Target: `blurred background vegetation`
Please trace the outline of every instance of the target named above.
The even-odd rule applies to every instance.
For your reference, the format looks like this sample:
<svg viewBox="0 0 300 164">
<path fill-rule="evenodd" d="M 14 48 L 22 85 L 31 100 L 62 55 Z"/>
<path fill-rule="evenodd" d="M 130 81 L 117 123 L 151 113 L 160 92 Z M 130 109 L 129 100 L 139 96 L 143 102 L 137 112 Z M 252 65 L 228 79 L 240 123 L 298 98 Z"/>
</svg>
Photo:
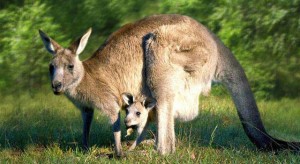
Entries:
<svg viewBox="0 0 300 164">
<path fill-rule="evenodd" d="M 219 36 L 224 43 L 231 49 L 244 68 L 256 97 L 264 99 L 288 97 L 293 98 L 300 97 L 300 0 L 250 0 L 218 0 L 214 1 L 208 0 L 154 0 L 150 1 L 140 0 L 131 1 L 125 0 L 70 0 L 66 1 L 54 0 L 0 0 L 0 95 L 19 94 L 24 92 L 35 93 L 50 86 L 48 76 L 48 64 L 51 58 L 44 48 L 38 34 L 38 29 L 42 29 L 63 46 L 67 46 L 71 41 L 85 32 L 90 26 L 94 29 L 87 48 L 81 58 L 86 59 L 96 50 L 111 33 L 125 24 L 153 14 L 168 13 L 184 14 L 192 17 L 206 26 Z"/>
</svg>

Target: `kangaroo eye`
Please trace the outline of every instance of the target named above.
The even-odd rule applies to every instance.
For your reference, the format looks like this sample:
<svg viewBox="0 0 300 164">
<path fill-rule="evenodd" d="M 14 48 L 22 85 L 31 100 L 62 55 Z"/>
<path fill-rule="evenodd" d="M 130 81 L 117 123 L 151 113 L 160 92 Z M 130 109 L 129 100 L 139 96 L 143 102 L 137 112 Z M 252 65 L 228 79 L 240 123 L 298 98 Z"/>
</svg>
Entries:
<svg viewBox="0 0 300 164">
<path fill-rule="evenodd" d="M 73 70 L 74 66 L 75 65 L 70 64 L 66 67 L 70 70 Z"/>
<path fill-rule="evenodd" d="M 49 70 L 51 75 L 54 73 L 54 69 L 55 69 L 53 64 L 50 64 L 49 66 Z"/>
<path fill-rule="evenodd" d="M 136 112 L 136 115 L 139 116 L 140 116 L 141 113 L 140 112 Z"/>
</svg>

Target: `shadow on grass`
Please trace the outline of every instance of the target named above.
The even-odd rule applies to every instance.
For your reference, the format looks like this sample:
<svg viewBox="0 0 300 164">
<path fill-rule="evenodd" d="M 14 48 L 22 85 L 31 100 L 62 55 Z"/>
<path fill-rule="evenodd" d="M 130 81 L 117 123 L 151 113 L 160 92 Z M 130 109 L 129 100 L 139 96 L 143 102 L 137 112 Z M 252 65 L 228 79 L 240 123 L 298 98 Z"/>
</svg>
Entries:
<svg viewBox="0 0 300 164">
<path fill-rule="evenodd" d="M 62 150 L 77 149 L 81 147 L 82 127 L 80 112 L 75 109 L 65 109 L 69 112 L 47 108 L 27 110 L 20 106 L 12 111 L 6 113 L 0 125 L 0 148 L 12 148 L 24 150 L 27 146 L 34 145 L 45 147 L 50 146 L 57 143 Z M 180 139 L 187 139 L 192 142 L 196 141 L 202 146 L 214 145 L 223 147 L 243 145 L 248 144 L 249 141 L 245 137 L 244 133 L 240 126 L 228 124 L 228 126 L 224 126 L 223 119 L 208 112 L 202 112 L 196 120 L 186 123 L 176 123 L 176 136 Z M 99 114 L 101 112 L 96 110 L 92 126 L 90 137 L 90 145 L 98 147 L 112 147 L 113 143 L 113 135 L 107 118 Z M 214 133 L 214 138 L 212 138 L 212 133 L 217 124 L 218 126 Z M 124 126 L 122 130 L 122 135 L 125 136 Z M 155 124 L 150 127 L 155 130 Z M 134 135 L 128 139 L 134 139 Z M 125 141 L 124 137 L 121 139 Z"/>
<path fill-rule="evenodd" d="M 57 143 L 62 150 L 77 149 L 81 147 L 82 129 L 82 122 L 80 113 L 69 101 L 64 98 L 59 98 L 52 96 L 41 96 L 41 98 L 26 98 L 22 100 L 15 101 L 10 101 L 5 105 L 1 105 L 0 118 L 0 149 L 10 148 L 23 150 L 32 145 L 40 146 L 46 148 Z M 188 141 L 184 143 L 196 145 L 199 147 L 206 147 L 211 146 L 217 148 L 226 148 L 241 149 L 239 148 L 255 149 L 243 130 L 235 110 L 232 106 L 224 105 L 219 106 L 211 106 L 201 111 L 198 118 L 188 123 L 176 122 L 176 136 L 179 141 Z M 99 113 L 102 111 L 96 111 L 92 125 L 90 137 L 90 146 L 111 148 L 114 142 L 111 127 L 107 118 Z M 123 123 L 122 126 L 122 139 L 124 142 L 125 131 Z M 155 125 L 152 125 L 150 129 L 154 129 L 155 134 Z M 122 122 L 124 117 L 124 112 L 122 116 Z M 128 139 L 135 139 L 133 136 Z"/>
<path fill-rule="evenodd" d="M 195 120 L 187 122 L 182 122 L 176 121 L 175 132 L 177 145 L 182 144 L 190 144 L 185 146 L 200 147 L 227 148 L 236 149 L 255 149 L 255 147 L 250 141 L 246 135 L 241 124 L 239 119 L 236 113 L 231 109 L 227 109 L 232 111 L 230 112 L 216 112 L 208 110 L 200 111 L 199 116 Z M 148 132 L 147 138 L 154 138 L 154 134 L 156 133 L 156 126 L 153 122 L 148 129 L 152 132 Z M 134 139 L 134 137 L 131 138 Z"/>
<path fill-rule="evenodd" d="M 73 106 L 70 102 L 63 97 L 45 96 L 41 96 L 40 98 L 29 98 L 27 97 L 21 100 L 6 100 L 6 104 L 0 104 L 1 111 L 0 112 L 0 149 L 13 148 L 11 149 L 23 150 L 33 145 L 46 148 L 55 144 L 59 146 L 63 150 L 74 149 L 81 149 L 82 143 L 82 123 L 80 111 Z M 99 111 L 96 111 L 91 130 L 90 141 L 91 146 L 95 145 L 98 147 L 111 147 L 113 142 L 113 136 L 111 128 L 106 117 L 101 115 Z"/>
<path fill-rule="evenodd" d="M 250 141 L 246 135 L 239 120 L 237 116 L 224 113 L 219 113 L 215 114 L 214 112 L 206 111 L 202 111 L 197 119 L 187 123 L 179 122 L 176 123 L 176 134 L 178 139 L 182 141 L 187 141 L 187 143 L 199 146 L 200 147 L 228 148 L 237 149 L 244 148 L 251 149 L 255 148 Z"/>
</svg>

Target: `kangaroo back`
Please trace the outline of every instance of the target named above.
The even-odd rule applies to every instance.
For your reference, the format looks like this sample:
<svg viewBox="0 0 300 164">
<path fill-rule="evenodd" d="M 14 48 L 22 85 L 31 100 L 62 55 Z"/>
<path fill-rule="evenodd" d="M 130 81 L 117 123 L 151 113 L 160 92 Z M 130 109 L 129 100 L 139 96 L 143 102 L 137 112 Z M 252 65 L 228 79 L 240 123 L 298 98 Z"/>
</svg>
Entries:
<svg viewBox="0 0 300 164">
<path fill-rule="evenodd" d="M 168 25 L 157 28 L 154 32 L 149 34 L 144 37 L 144 48 L 147 82 L 151 89 L 152 94 L 158 101 L 158 107 L 163 106 L 168 109 L 158 110 L 158 119 L 165 120 L 159 116 L 165 114 L 166 110 L 175 117 L 183 116 L 186 121 L 192 119 L 197 115 L 198 105 L 198 94 L 210 89 L 211 80 L 221 82 L 226 86 L 230 93 L 237 109 L 238 114 L 246 133 L 249 138 L 259 149 L 268 150 L 289 149 L 294 150 L 300 150 L 300 144 L 297 142 L 288 142 L 279 140 L 272 137 L 267 133 L 263 125 L 254 97 L 243 69 L 228 48 L 211 32 L 201 24 L 190 21 L 191 22 L 180 23 L 173 25 Z M 165 101 L 160 101 L 160 99 L 165 99 Z"/>
</svg>

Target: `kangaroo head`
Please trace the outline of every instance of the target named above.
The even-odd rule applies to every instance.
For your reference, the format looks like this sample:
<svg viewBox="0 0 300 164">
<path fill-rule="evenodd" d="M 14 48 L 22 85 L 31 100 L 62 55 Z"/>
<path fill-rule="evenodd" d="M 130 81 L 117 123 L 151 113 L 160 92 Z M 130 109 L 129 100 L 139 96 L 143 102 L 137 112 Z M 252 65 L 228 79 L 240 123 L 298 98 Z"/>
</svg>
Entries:
<svg viewBox="0 0 300 164">
<path fill-rule="evenodd" d="M 39 33 L 47 51 L 53 55 L 53 57 L 50 63 L 49 68 L 51 83 L 54 94 L 61 94 L 71 88 L 76 86 L 81 80 L 84 74 L 84 69 L 82 63 L 79 59 L 79 55 L 84 49 L 87 43 L 89 37 L 91 33 L 91 27 L 84 35 L 74 42 L 67 48 L 64 48 L 57 43 L 52 39 L 46 35 L 43 31 L 39 30 Z"/>
<path fill-rule="evenodd" d="M 131 94 L 129 93 L 123 93 L 122 96 L 122 98 L 125 104 L 126 114 L 125 120 L 124 121 L 127 128 L 132 127 L 143 127 L 146 125 L 148 118 L 148 113 L 154 108 L 156 104 L 156 100 L 150 97 L 144 97 L 144 96 L 136 98 Z"/>
</svg>

